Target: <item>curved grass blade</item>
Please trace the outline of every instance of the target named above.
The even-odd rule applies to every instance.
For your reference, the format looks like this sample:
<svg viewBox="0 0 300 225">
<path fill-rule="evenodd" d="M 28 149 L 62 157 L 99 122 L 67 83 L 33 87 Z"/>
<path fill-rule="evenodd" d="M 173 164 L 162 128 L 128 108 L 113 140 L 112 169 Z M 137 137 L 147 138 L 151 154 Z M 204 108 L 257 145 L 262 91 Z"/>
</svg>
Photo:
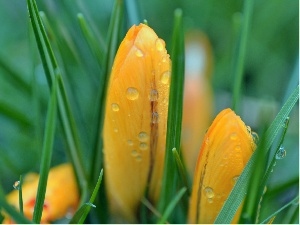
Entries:
<svg viewBox="0 0 300 225">
<path fill-rule="evenodd" d="M 265 224 L 266 223 L 275 216 L 283 210 L 288 207 L 292 205 L 293 204 L 295 204 L 295 202 L 299 203 L 299 196 L 297 196 L 289 202 L 278 210 L 272 214 L 267 218 L 261 222 L 261 224 Z"/>
<path fill-rule="evenodd" d="M 0 208 L 4 209 L 13 219 L 16 223 L 23 224 L 30 224 L 31 222 L 20 213 L 16 211 L 16 209 L 7 203 L 4 192 L 2 188 L 2 186 L 0 186 Z"/>
<path fill-rule="evenodd" d="M 162 187 L 158 207 L 161 212 L 166 210 L 167 205 L 171 202 L 175 193 L 176 183 L 176 167 L 174 158 L 172 152 L 172 148 L 180 149 L 181 130 L 182 118 L 183 97 L 184 75 L 184 43 L 182 19 L 182 9 L 177 9 L 174 13 L 174 26 L 172 44 L 172 53 L 171 57 L 172 63 L 172 74 L 171 79 L 169 101 L 168 116 L 167 129 L 166 146 L 165 161 L 163 178 L 162 183 Z"/>
<path fill-rule="evenodd" d="M 80 143 L 77 130 L 74 119 L 66 94 L 63 83 L 61 79 L 59 79 L 59 85 L 57 91 L 58 104 L 59 114 L 64 129 L 64 133 L 68 145 L 69 155 L 70 155 L 79 184 L 80 189 L 83 193 L 86 190 L 87 180 L 85 171 L 82 160 L 82 152 L 80 147 Z M 59 69 L 47 36 L 40 17 L 38 11 L 37 6 L 35 0 L 27 0 L 28 9 L 30 17 L 38 48 L 41 58 L 44 69 L 47 79 L 49 87 L 52 88 L 52 83 L 54 82 L 55 76 L 54 70 L 58 74 L 56 75 L 60 77 Z"/>
<path fill-rule="evenodd" d="M 97 206 L 93 205 L 93 201 L 94 202 L 101 184 L 103 175 L 103 171 L 102 169 L 98 178 L 98 180 L 94 189 L 91 197 L 88 203 L 84 203 L 80 208 L 75 214 L 70 222 L 70 223 L 83 224 L 91 208 L 94 207 L 94 208 Z"/>
<path fill-rule="evenodd" d="M 242 26 L 240 32 L 239 40 L 237 42 L 237 51 L 234 57 L 234 63 L 235 61 L 233 73 L 234 77 L 233 88 L 233 104 L 232 108 L 235 112 L 239 112 L 238 108 L 239 106 L 241 91 L 241 86 L 243 78 L 243 72 L 245 59 L 248 35 L 253 6 L 253 0 L 248 0 L 244 1 L 244 8 L 243 21 L 241 25 Z"/>
<path fill-rule="evenodd" d="M 175 149 L 177 148 L 173 148 L 172 150 L 173 156 L 175 159 L 180 177 L 182 181 L 182 182 L 187 188 L 188 195 L 190 195 L 190 186 L 188 182 L 187 174 L 181 159 L 179 154 L 177 150 Z"/>
<path fill-rule="evenodd" d="M 166 208 L 166 209 L 163 214 L 158 223 L 159 224 L 165 223 L 172 212 L 177 204 L 183 196 L 187 190 L 186 186 L 185 188 L 184 186 L 183 188 L 179 190 L 179 191 L 172 200 Z"/>
<path fill-rule="evenodd" d="M 35 208 L 34 206 L 33 221 L 35 223 L 40 223 L 42 215 L 44 202 L 45 198 L 46 189 L 47 185 L 48 175 L 50 168 L 51 161 L 53 149 L 54 136 L 55 132 L 56 125 L 57 109 L 57 95 L 56 97 L 58 82 L 59 81 L 55 80 L 51 93 L 51 98 L 49 102 L 48 110 L 47 114 L 44 140 L 43 145 L 41 162 L 40 167 L 40 176 L 39 180 Z"/>
<path fill-rule="evenodd" d="M 104 60 L 104 52 L 106 52 L 106 49 L 100 49 L 99 41 L 97 39 L 93 33 L 91 29 L 87 23 L 85 18 L 84 18 L 83 14 L 79 13 L 78 12 L 77 17 L 78 21 L 83 35 L 90 49 L 96 58 L 101 68 L 102 68 Z"/>
<path fill-rule="evenodd" d="M 223 206 L 214 223 L 230 223 L 237 210 L 239 206 L 243 200 L 246 193 L 246 189 L 248 185 L 250 176 L 253 169 L 254 160 L 257 154 L 257 151 L 255 151 L 246 166 L 226 201 Z M 290 96 L 281 109 L 275 118 L 266 132 L 265 141 L 265 148 L 268 149 L 270 148 L 279 131 L 282 127 L 282 125 L 295 105 L 299 98 L 299 84 Z"/>
</svg>

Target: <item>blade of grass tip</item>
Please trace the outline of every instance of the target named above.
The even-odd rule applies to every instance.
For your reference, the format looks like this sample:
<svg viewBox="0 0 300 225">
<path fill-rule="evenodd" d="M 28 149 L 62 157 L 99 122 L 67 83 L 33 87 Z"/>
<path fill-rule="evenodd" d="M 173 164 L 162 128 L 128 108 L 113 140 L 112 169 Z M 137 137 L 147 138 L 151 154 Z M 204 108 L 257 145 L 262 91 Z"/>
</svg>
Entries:
<svg viewBox="0 0 300 225">
<path fill-rule="evenodd" d="M 73 115 L 67 98 L 62 79 L 59 79 L 59 86 L 57 92 L 59 115 L 64 129 L 64 133 L 68 146 L 68 152 L 71 158 L 79 185 L 81 191 L 84 192 L 86 188 L 87 180 L 85 171 L 82 160 L 82 153 L 79 140 L 78 133 Z M 33 29 L 43 66 L 47 79 L 49 87 L 51 88 L 55 77 L 54 70 L 58 71 L 58 66 L 51 47 L 40 17 L 38 11 L 37 6 L 35 0 L 27 0 L 28 9 L 31 20 L 32 27 Z M 61 76 L 59 72 L 57 76 Z"/>
<path fill-rule="evenodd" d="M 127 15 L 130 27 L 133 24 L 139 24 L 141 20 L 140 13 L 138 12 L 141 12 L 140 8 L 138 4 L 138 1 L 134 0 L 125 0 L 126 15 Z"/>
<path fill-rule="evenodd" d="M 179 191 L 168 205 L 166 208 L 166 209 L 163 214 L 158 223 L 159 224 L 167 223 L 166 222 L 167 220 L 171 214 L 177 204 L 182 197 L 185 193 L 187 190 L 186 186 L 185 188 L 184 186 L 183 188 L 179 190 Z"/>
<path fill-rule="evenodd" d="M 92 53 L 93 53 L 97 60 L 101 68 L 103 67 L 104 57 L 104 52 L 106 52 L 106 49 L 100 49 L 99 41 L 97 39 L 93 33 L 91 29 L 88 25 L 85 18 L 84 18 L 83 14 L 79 13 L 78 12 L 77 17 L 80 27 L 81 31 Z"/>
<path fill-rule="evenodd" d="M 0 208 L 4 209 L 10 216 L 14 221 L 15 222 L 21 224 L 28 224 L 33 223 L 26 218 L 21 213 L 17 212 L 15 208 L 6 202 L 5 195 L 1 185 L 0 186 Z"/>
<path fill-rule="evenodd" d="M 103 169 L 102 169 L 98 178 L 98 180 L 94 189 L 91 197 L 88 203 L 84 203 L 80 208 L 74 215 L 70 222 L 69 223 L 83 224 L 89 212 L 92 207 L 96 208 L 96 206 L 92 204 L 94 203 L 94 202 L 100 187 L 102 181 L 103 173 Z"/>
<path fill-rule="evenodd" d="M 237 50 L 234 56 L 234 63 L 235 61 L 233 72 L 234 77 L 233 88 L 233 103 L 232 108 L 236 113 L 239 112 L 238 107 L 239 107 L 241 92 L 241 86 L 243 78 L 243 72 L 245 60 L 246 51 L 248 35 L 249 32 L 250 22 L 252 14 L 253 4 L 253 0 L 245 0 L 244 2 L 243 17 L 239 38 L 240 39 L 236 42 L 237 44 Z"/>
<path fill-rule="evenodd" d="M 95 125 L 97 126 L 96 129 L 94 144 L 91 162 L 92 162 L 91 172 L 91 176 L 92 180 L 96 181 L 96 176 L 102 167 L 102 148 L 103 144 L 102 137 L 102 131 L 104 122 L 105 102 L 108 83 L 110 74 L 114 59 L 119 43 L 118 38 L 120 35 L 121 26 L 123 19 L 123 11 L 124 5 L 122 0 L 116 0 L 114 5 L 111 19 L 108 32 L 107 46 L 108 46 L 104 65 L 103 72 L 100 78 L 100 84 L 99 91 L 97 95 L 97 98 L 95 112 L 96 121 Z"/>
<path fill-rule="evenodd" d="M 166 146 L 165 161 L 162 184 L 161 192 L 158 207 L 160 212 L 164 211 L 171 200 L 172 200 L 175 193 L 176 183 L 176 167 L 174 158 L 172 152 L 172 148 L 180 149 L 181 130 L 182 120 L 183 95 L 184 77 L 184 42 L 182 20 L 182 9 L 176 9 L 174 13 L 174 27 L 172 39 L 172 52 L 171 56 L 172 64 L 172 72 L 170 88 L 169 103 L 168 114 L 167 129 Z"/>
<path fill-rule="evenodd" d="M 19 206 L 20 212 L 23 216 L 23 201 L 22 190 L 23 180 L 22 175 L 20 175 L 19 182 L 18 190 L 19 194 Z"/>
<path fill-rule="evenodd" d="M 214 223 L 218 224 L 221 223 L 230 223 L 237 210 L 244 198 L 249 181 L 249 177 L 251 173 L 253 166 L 254 160 L 257 154 L 257 151 L 255 151 L 250 159 L 247 164 L 239 178 L 217 217 Z M 266 132 L 266 137 L 265 149 L 269 149 L 282 126 L 282 125 L 295 105 L 298 100 L 299 96 L 299 85 L 290 96 L 281 109 L 275 118 Z"/>
<path fill-rule="evenodd" d="M 190 193 L 190 188 L 187 177 L 187 174 L 181 159 L 179 154 L 177 150 L 175 149 L 177 148 L 173 148 L 172 150 L 173 156 L 175 159 L 180 177 L 182 181 L 182 182 L 187 188 L 188 195 L 190 195 L 191 191 Z"/>
<path fill-rule="evenodd" d="M 47 115 L 46 120 L 46 125 L 44 135 L 45 133 L 43 144 L 42 155 L 40 167 L 40 174 L 37 191 L 35 207 L 34 206 L 33 221 L 35 223 L 40 223 L 42 215 L 45 196 L 47 185 L 48 175 L 50 168 L 51 161 L 53 149 L 53 145 L 56 125 L 57 109 L 57 95 L 56 97 L 58 83 L 57 79 L 54 83 L 51 93 L 51 97 L 49 102 Z"/>
<path fill-rule="evenodd" d="M 246 197 L 241 214 L 239 223 L 245 224 L 246 223 L 248 224 L 255 223 L 257 216 L 256 212 L 259 204 L 259 200 L 263 193 L 263 187 L 261 187 L 261 183 L 264 175 L 267 161 L 266 153 L 268 149 L 265 148 L 266 140 L 266 136 L 264 131 L 261 139 L 256 150 L 255 151 L 257 152 L 256 157 L 254 160 L 253 168 L 250 173 L 251 173 L 249 181 L 249 184 L 247 188 L 247 193 Z"/>
<path fill-rule="evenodd" d="M 272 214 L 260 223 L 261 224 L 267 223 L 268 221 L 282 211 L 286 208 L 294 204 L 295 204 L 296 201 L 298 205 L 299 200 L 299 196 L 296 196 L 296 197 L 282 207 L 278 210 Z"/>
</svg>

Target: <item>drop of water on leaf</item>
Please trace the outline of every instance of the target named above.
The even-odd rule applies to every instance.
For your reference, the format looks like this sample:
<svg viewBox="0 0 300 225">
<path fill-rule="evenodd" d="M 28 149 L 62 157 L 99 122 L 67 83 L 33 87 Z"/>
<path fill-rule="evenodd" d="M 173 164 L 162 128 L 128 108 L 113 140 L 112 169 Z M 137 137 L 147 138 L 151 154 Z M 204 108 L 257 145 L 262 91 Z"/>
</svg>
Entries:
<svg viewBox="0 0 300 225">
<path fill-rule="evenodd" d="M 147 140 L 148 138 L 148 136 L 146 132 L 140 132 L 138 135 L 138 137 L 139 141 L 143 142 Z"/>
<path fill-rule="evenodd" d="M 21 189 L 20 188 L 20 181 L 16 181 L 13 185 L 13 188 L 17 190 Z"/>
<path fill-rule="evenodd" d="M 135 100 L 138 99 L 139 95 L 139 93 L 137 89 L 133 87 L 129 87 L 126 91 L 126 95 L 127 99 L 131 100 Z"/>
<path fill-rule="evenodd" d="M 149 97 L 150 101 L 157 101 L 158 99 L 158 91 L 156 89 L 152 89 L 150 92 Z"/>
<path fill-rule="evenodd" d="M 171 72 L 170 71 L 166 71 L 162 73 L 161 78 L 161 82 L 164 84 L 169 84 L 170 80 Z"/>
<path fill-rule="evenodd" d="M 207 187 L 204 189 L 206 197 L 211 199 L 212 198 L 215 196 L 213 189 L 211 187 Z"/>
<path fill-rule="evenodd" d="M 237 140 L 237 134 L 236 133 L 232 133 L 231 135 L 230 133 L 230 139 L 233 140 Z"/>
<path fill-rule="evenodd" d="M 158 123 L 159 118 L 159 114 L 157 112 L 153 112 L 152 115 L 151 122 L 154 124 Z"/>
<path fill-rule="evenodd" d="M 119 105 L 116 103 L 112 103 L 111 106 L 112 110 L 116 112 L 119 111 Z"/>
<path fill-rule="evenodd" d="M 140 58 L 144 56 L 144 53 L 141 51 L 143 50 L 137 49 L 136 48 L 135 55 Z"/>
<path fill-rule="evenodd" d="M 286 155 L 286 151 L 282 145 L 277 152 L 275 158 L 276 156 L 276 159 L 280 160 L 278 159 L 283 159 Z"/>
<path fill-rule="evenodd" d="M 162 51 L 164 49 L 165 45 L 165 43 L 162 39 L 158 38 L 155 43 L 156 48 L 158 51 Z"/>
<path fill-rule="evenodd" d="M 147 143 L 142 142 L 141 144 L 140 142 L 139 148 L 142 150 L 147 150 L 148 146 Z"/>
</svg>

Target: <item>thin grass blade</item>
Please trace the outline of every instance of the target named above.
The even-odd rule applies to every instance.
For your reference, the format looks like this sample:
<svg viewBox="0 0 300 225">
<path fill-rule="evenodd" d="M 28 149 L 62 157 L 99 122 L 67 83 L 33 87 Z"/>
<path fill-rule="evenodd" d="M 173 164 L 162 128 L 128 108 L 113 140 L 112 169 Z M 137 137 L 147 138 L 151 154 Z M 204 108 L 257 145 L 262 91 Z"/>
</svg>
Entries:
<svg viewBox="0 0 300 225">
<path fill-rule="evenodd" d="M 174 26 L 172 44 L 172 52 L 171 56 L 172 64 L 172 74 L 170 88 L 170 92 L 168 114 L 167 130 L 165 159 L 164 172 L 163 176 L 162 187 L 158 207 L 160 212 L 164 211 L 173 198 L 175 194 L 176 188 L 176 164 L 173 155 L 172 150 L 173 148 L 180 149 L 181 130 L 182 122 L 183 91 L 184 81 L 184 43 L 182 19 L 182 9 L 177 9 L 174 13 Z"/>
<path fill-rule="evenodd" d="M 175 159 L 177 166 L 179 174 L 183 184 L 187 187 L 187 191 L 190 196 L 190 186 L 188 182 L 187 174 L 181 159 L 179 154 L 177 150 L 175 149 L 177 148 L 173 148 L 172 150 L 173 156 Z"/>
<path fill-rule="evenodd" d="M 41 162 L 40 167 L 40 175 L 36 199 L 36 203 L 34 208 L 33 219 L 34 223 L 40 223 L 42 215 L 45 196 L 47 185 L 48 175 L 50 168 L 51 161 L 53 149 L 54 136 L 55 132 L 56 125 L 57 109 L 57 95 L 56 97 L 58 82 L 56 79 L 51 92 L 51 98 L 49 102 L 48 110 L 47 114 L 44 140 L 43 145 Z"/>
<path fill-rule="evenodd" d="M 22 175 L 20 175 L 19 182 L 18 190 L 19 194 L 19 205 L 20 213 L 23 214 L 23 201 L 22 190 L 23 180 Z"/>
<path fill-rule="evenodd" d="M 239 206 L 243 200 L 246 193 L 246 189 L 248 185 L 250 176 L 253 169 L 253 165 L 255 157 L 257 157 L 257 151 L 255 151 L 247 164 L 230 194 L 223 206 L 214 223 L 230 223 L 232 220 Z M 270 148 L 279 131 L 284 123 L 284 122 L 295 105 L 299 98 L 299 84 L 297 87 L 289 97 L 275 118 L 266 132 L 266 139 L 265 148 L 268 149 Z"/>
</svg>

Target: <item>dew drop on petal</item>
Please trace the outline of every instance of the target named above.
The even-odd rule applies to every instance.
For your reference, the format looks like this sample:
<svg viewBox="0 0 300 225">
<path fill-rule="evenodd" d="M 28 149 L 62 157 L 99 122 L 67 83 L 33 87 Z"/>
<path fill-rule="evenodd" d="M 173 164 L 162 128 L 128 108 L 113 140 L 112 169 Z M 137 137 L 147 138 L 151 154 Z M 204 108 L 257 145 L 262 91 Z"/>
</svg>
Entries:
<svg viewBox="0 0 300 225">
<path fill-rule="evenodd" d="M 151 122 L 154 124 L 158 123 L 159 119 L 159 114 L 157 112 L 153 112 L 152 115 Z"/>
<path fill-rule="evenodd" d="M 131 153 L 132 156 L 135 157 L 139 154 L 138 153 L 137 150 L 132 150 Z"/>
<path fill-rule="evenodd" d="M 144 53 L 141 51 L 143 50 L 137 49 L 136 48 L 135 55 L 140 58 L 144 56 Z"/>
<path fill-rule="evenodd" d="M 140 155 L 137 155 L 136 157 L 136 161 L 139 162 L 141 162 L 142 158 Z"/>
<path fill-rule="evenodd" d="M 165 43 L 162 39 L 158 38 L 155 43 L 156 49 L 159 51 L 163 51 L 165 47 Z"/>
<path fill-rule="evenodd" d="M 147 143 L 143 142 L 141 144 L 140 142 L 139 148 L 142 150 L 147 150 L 148 146 Z"/>
<path fill-rule="evenodd" d="M 231 135 L 230 133 L 230 139 L 233 140 L 237 140 L 237 136 L 238 137 L 236 133 L 232 133 Z"/>
<path fill-rule="evenodd" d="M 161 74 L 161 78 L 160 79 L 163 84 L 169 84 L 170 81 L 171 71 L 166 71 Z"/>
<path fill-rule="evenodd" d="M 114 128 L 114 132 L 118 133 L 117 132 L 119 131 L 118 128 Z"/>
<path fill-rule="evenodd" d="M 152 89 L 150 92 L 149 97 L 150 101 L 157 101 L 158 99 L 158 91 L 156 89 Z"/>
<path fill-rule="evenodd" d="M 116 103 L 112 103 L 111 106 L 112 110 L 116 112 L 119 111 L 119 105 Z"/>
<path fill-rule="evenodd" d="M 234 185 L 237 181 L 239 177 L 240 176 L 235 176 L 232 178 L 232 182 Z"/>
<path fill-rule="evenodd" d="M 129 139 L 128 141 L 127 139 L 127 143 L 129 146 L 133 146 L 133 141 Z"/>
<path fill-rule="evenodd" d="M 286 155 L 286 151 L 284 147 L 282 145 L 277 152 L 275 158 L 276 156 L 276 159 L 280 160 L 278 159 L 283 159 Z"/>
<path fill-rule="evenodd" d="M 131 100 L 135 100 L 138 99 L 139 95 L 139 91 L 135 88 L 133 87 L 129 87 L 126 91 L 126 95 L 127 99 Z"/>
<path fill-rule="evenodd" d="M 211 198 L 209 198 L 207 199 L 208 203 L 213 203 L 213 199 Z"/>
<path fill-rule="evenodd" d="M 148 136 L 146 132 L 140 132 L 138 135 L 138 137 L 139 141 L 143 142 L 147 140 L 148 138 Z"/>
<path fill-rule="evenodd" d="M 20 188 L 20 181 L 16 181 L 13 185 L 13 188 L 17 190 L 21 189 Z"/>
<path fill-rule="evenodd" d="M 207 198 L 213 198 L 215 195 L 213 189 L 210 187 L 205 187 L 204 192 L 205 190 L 205 194 Z"/>
<path fill-rule="evenodd" d="M 259 137 L 257 133 L 252 131 L 251 134 L 254 142 L 257 144 L 259 140 Z"/>
</svg>

